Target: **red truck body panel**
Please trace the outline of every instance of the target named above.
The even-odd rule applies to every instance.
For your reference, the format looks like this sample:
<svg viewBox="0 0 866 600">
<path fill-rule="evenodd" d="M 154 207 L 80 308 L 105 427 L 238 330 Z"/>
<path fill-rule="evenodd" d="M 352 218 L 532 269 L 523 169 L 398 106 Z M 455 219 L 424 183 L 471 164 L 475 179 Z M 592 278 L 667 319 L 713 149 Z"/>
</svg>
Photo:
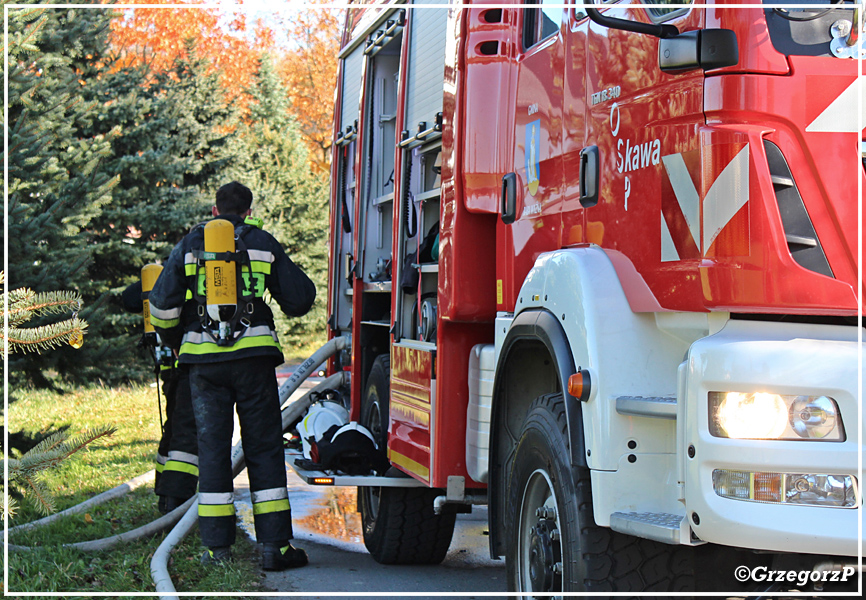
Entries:
<svg viewBox="0 0 866 600">
<path fill-rule="evenodd" d="M 389 281 L 391 379 L 390 458 L 401 469 L 434 487 L 444 487 L 451 475 L 467 477 L 464 453 L 468 391 L 467 358 L 474 344 L 493 343 L 496 312 L 516 312 L 520 288 L 539 255 L 552 250 L 594 244 L 608 252 L 634 312 L 678 311 L 831 316 L 858 315 L 858 188 L 864 181 L 859 148 L 862 133 L 829 117 L 826 111 L 851 94 L 857 75 L 857 61 L 783 55 L 771 43 L 764 9 L 755 1 L 756 8 L 689 8 L 668 22 L 683 31 L 725 27 L 737 33 L 740 60 L 735 67 L 668 73 L 659 70 L 658 38 L 602 27 L 574 9 L 565 9 L 558 33 L 525 50 L 521 42 L 524 8 L 473 6 L 449 11 L 442 97 L 440 224 L 435 348 L 394 345 L 401 324 L 398 280 Z M 767 158 L 768 142 L 784 155 L 827 260 L 832 276 L 802 267 L 791 255 Z M 364 329 L 370 302 L 364 242 L 356 231 L 351 257 L 362 266 L 351 280 L 351 333 L 352 418 L 358 420 L 369 362 L 367 340 L 383 338 Z M 396 207 L 406 192 L 404 161 L 413 150 L 400 148 L 403 131 L 414 132 L 417 124 L 406 122 L 408 51 L 414 10 L 408 10 L 402 35 L 394 146 L 392 275 L 405 251 Z M 351 218 L 356 228 L 363 222 L 365 151 L 335 144 L 332 179 L 338 181 L 349 155 L 356 185 Z M 580 205 L 580 152 L 596 145 L 600 159 L 600 195 L 596 206 Z M 511 171 L 518 178 L 517 219 L 507 226 L 500 218 L 502 176 Z M 652 23 L 646 8 L 633 1 L 601 7 L 609 16 Z M 368 139 L 371 85 L 361 84 L 357 140 Z M 330 314 L 334 314 L 335 288 L 344 274 L 332 240 Z M 365 9 L 353 9 L 348 16 L 344 47 L 361 31 Z M 331 223 L 332 236 L 342 227 L 335 207 Z M 340 205 L 338 185 L 333 187 L 332 207 Z M 336 95 L 338 109 L 343 102 L 343 84 Z M 345 130 L 337 118 L 335 139 Z"/>
</svg>

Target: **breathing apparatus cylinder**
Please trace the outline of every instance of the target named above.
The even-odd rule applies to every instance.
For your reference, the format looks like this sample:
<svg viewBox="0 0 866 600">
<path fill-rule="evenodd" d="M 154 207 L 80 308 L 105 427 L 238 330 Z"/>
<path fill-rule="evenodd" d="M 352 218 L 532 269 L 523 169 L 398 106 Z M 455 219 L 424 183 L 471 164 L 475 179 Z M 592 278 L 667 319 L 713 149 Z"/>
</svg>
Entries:
<svg viewBox="0 0 866 600">
<path fill-rule="evenodd" d="M 141 270 L 142 297 L 144 324 L 144 332 L 146 336 L 149 334 L 156 334 L 150 319 L 149 301 L 148 296 L 156 281 L 163 269 L 162 265 L 153 264 L 149 264 L 144 266 Z"/>
<path fill-rule="evenodd" d="M 207 258 L 207 254 L 231 253 L 235 252 L 234 228 L 232 223 L 223 219 L 214 219 L 206 224 L 204 228 L 204 240 L 206 283 L 206 308 L 208 316 L 219 325 L 219 341 L 227 340 L 231 334 L 229 330 L 229 322 L 237 309 L 237 262 L 212 259 Z"/>
</svg>

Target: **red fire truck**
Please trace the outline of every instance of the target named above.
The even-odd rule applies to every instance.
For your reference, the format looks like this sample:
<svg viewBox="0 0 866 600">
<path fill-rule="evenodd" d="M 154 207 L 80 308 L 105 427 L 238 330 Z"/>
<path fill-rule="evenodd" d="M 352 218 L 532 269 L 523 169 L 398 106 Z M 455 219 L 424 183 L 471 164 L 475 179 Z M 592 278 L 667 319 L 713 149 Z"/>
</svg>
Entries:
<svg viewBox="0 0 866 600">
<path fill-rule="evenodd" d="M 754 0 L 704 7 L 660 0 L 589 4 L 505 3 L 415 8 L 406 3 L 350 8 L 340 50 L 332 167 L 329 326 L 331 337 L 347 337 L 348 348 L 330 361 L 330 370 L 350 372 L 350 417 L 371 429 L 391 468 L 358 484 L 366 548 L 384 563 L 439 562 L 448 550 L 456 513 L 487 504 L 491 555 L 506 558 L 509 589 L 527 592 L 689 590 L 703 585 L 701 570 L 722 574 L 710 587 L 734 584 L 734 567 L 747 559 L 777 569 L 816 569 L 808 584 L 819 587 L 857 563 L 861 423 L 858 375 L 861 366 L 858 193 L 864 181 L 858 72 L 861 14 L 853 3 L 837 2 L 818 8 L 776 8 Z"/>
</svg>

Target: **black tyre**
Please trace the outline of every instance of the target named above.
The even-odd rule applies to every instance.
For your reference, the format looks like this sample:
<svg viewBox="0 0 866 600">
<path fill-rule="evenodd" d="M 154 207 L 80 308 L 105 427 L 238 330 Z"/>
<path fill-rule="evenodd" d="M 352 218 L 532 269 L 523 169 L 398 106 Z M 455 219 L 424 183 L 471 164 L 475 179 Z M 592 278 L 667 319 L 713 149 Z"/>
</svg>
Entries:
<svg viewBox="0 0 866 600">
<path fill-rule="evenodd" d="M 571 469 L 570 464 L 565 408 L 562 393 L 539 396 L 531 405 L 522 428 L 508 480 L 508 495 L 506 512 L 507 534 L 506 562 L 509 591 L 552 594 L 559 592 L 662 591 L 689 591 L 695 589 L 691 549 L 663 544 L 618 533 L 596 525 L 593 517 L 589 472 L 585 469 Z"/>
<path fill-rule="evenodd" d="M 361 516 L 365 546 L 376 561 L 383 564 L 439 564 L 444 558 L 450 545 L 455 523 L 455 513 L 436 515 L 433 510 L 433 500 L 442 492 L 424 488 L 358 487 L 358 503 Z M 361 423 L 371 431 L 380 448 L 385 448 L 387 441 L 390 369 L 389 355 L 382 355 L 375 359 L 369 376 L 362 406 Z"/>
</svg>

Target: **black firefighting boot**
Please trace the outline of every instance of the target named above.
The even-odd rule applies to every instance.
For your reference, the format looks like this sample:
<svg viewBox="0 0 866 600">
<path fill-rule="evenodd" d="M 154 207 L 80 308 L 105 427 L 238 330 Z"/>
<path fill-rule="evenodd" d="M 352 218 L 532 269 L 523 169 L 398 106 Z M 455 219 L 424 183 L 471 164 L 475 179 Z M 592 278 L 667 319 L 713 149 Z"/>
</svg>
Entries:
<svg viewBox="0 0 866 600">
<path fill-rule="evenodd" d="M 207 548 L 200 560 L 202 565 L 209 566 L 223 566 L 231 562 L 231 547 L 213 547 L 211 548 Z"/>
<path fill-rule="evenodd" d="M 288 569 L 302 567 L 308 564 L 308 557 L 304 550 L 293 547 L 289 541 L 283 544 L 277 543 L 263 543 L 263 553 L 262 568 L 266 571 L 282 571 Z"/>
<path fill-rule="evenodd" d="M 171 512 L 185 503 L 188 498 L 186 499 L 175 496 L 165 496 L 165 506 L 166 512 Z"/>
</svg>

